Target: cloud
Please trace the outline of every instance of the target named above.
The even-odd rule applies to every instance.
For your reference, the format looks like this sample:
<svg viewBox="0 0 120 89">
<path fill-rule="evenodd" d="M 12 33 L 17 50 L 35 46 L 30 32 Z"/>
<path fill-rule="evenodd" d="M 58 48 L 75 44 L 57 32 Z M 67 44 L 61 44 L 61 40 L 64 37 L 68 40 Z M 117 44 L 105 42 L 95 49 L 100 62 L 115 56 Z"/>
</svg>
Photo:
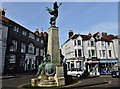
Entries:
<svg viewBox="0 0 120 89">
<path fill-rule="evenodd" d="M 108 22 L 104 23 L 100 23 L 95 25 L 91 27 L 91 33 L 92 33 L 101 32 L 99 33 L 103 32 L 107 32 L 108 34 L 112 34 L 117 35 L 118 33 L 118 23 L 116 22 Z"/>
</svg>

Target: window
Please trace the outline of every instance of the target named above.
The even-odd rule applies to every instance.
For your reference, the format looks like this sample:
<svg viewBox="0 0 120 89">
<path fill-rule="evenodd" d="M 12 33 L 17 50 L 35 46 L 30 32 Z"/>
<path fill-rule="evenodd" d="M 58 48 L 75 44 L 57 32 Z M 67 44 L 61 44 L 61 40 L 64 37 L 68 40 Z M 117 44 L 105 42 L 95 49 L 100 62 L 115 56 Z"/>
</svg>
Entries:
<svg viewBox="0 0 120 89">
<path fill-rule="evenodd" d="M 41 39 L 41 43 L 44 43 L 43 39 L 42 41 Z"/>
<path fill-rule="evenodd" d="M 89 57 L 91 57 L 91 54 L 89 49 L 88 52 Z"/>
<path fill-rule="evenodd" d="M 105 56 L 105 50 L 102 50 L 103 56 L 104 58 Z"/>
<path fill-rule="evenodd" d="M 37 37 L 36 36 L 36 41 L 40 41 L 41 40 Z"/>
<path fill-rule="evenodd" d="M 27 36 L 27 33 L 24 29 L 22 32 L 22 35 Z"/>
<path fill-rule="evenodd" d="M 24 53 L 25 53 L 26 48 L 26 44 L 25 43 L 21 43 L 21 52 Z"/>
<path fill-rule="evenodd" d="M 91 50 L 92 54 L 92 56 L 95 56 L 95 50 Z"/>
<path fill-rule="evenodd" d="M 101 45 L 104 46 L 105 46 L 105 42 L 103 41 L 101 41 Z"/>
<path fill-rule="evenodd" d="M 76 68 L 77 70 L 81 70 L 81 61 L 76 61 Z"/>
<path fill-rule="evenodd" d="M 36 55 L 39 55 L 39 48 L 36 48 Z"/>
<path fill-rule="evenodd" d="M 68 68 L 69 71 L 70 69 L 70 62 L 67 62 Z"/>
<path fill-rule="evenodd" d="M 102 55 L 101 54 L 101 50 L 99 50 L 100 58 Z"/>
<path fill-rule="evenodd" d="M 20 66 L 24 66 L 25 58 L 26 57 L 22 55 L 20 59 Z"/>
<path fill-rule="evenodd" d="M 94 43 L 94 41 L 91 41 L 91 46 L 95 46 Z"/>
<path fill-rule="evenodd" d="M 19 32 L 17 31 L 19 31 L 19 27 L 15 26 L 13 27 L 13 31 Z"/>
<path fill-rule="evenodd" d="M 15 40 L 13 40 L 10 47 L 10 51 L 16 51 L 17 49 L 17 41 Z"/>
<path fill-rule="evenodd" d="M 34 39 L 35 39 L 35 38 L 34 34 L 30 33 L 29 34 L 29 38 Z"/>
<path fill-rule="evenodd" d="M 78 45 L 81 45 L 81 40 L 76 40 L 78 41 Z"/>
<path fill-rule="evenodd" d="M 74 71 L 74 63 L 71 63 L 71 70 Z"/>
<path fill-rule="evenodd" d="M 77 50 L 75 48 L 75 57 L 77 57 Z"/>
<path fill-rule="evenodd" d="M 41 48 L 40 52 L 40 56 L 43 56 L 43 50 Z"/>
<path fill-rule="evenodd" d="M 109 57 L 111 57 L 111 50 L 109 50 Z"/>
<path fill-rule="evenodd" d="M 88 40 L 88 46 L 90 46 L 90 42 Z"/>
<path fill-rule="evenodd" d="M 10 55 L 9 59 L 9 63 L 16 63 L 16 56 L 14 55 Z"/>
<path fill-rule="evenodd" d="M 81 51 L 81 49 L 78 49 L 78 56 L 82 57 L 80 56 L 82 56 Z"/>
<path fill-rule="evenodd" d="M 76 40 L 74 40 L 74 46 L 76 46 Z"/>
<path fill-rule="evenodd" d="M 30 42 L 28 49 L 28 53 L 34 53 L 34 45 L 31 43 Z"/>
</svg>

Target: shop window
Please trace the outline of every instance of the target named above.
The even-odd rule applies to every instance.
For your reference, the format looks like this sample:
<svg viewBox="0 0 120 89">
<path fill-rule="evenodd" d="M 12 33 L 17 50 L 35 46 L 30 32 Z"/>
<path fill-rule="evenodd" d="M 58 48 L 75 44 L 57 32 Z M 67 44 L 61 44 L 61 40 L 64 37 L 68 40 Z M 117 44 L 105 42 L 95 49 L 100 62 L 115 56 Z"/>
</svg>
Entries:
<svg viewBox="0 0 120 89">
<path fill-rule="evenodd" d="M 67 65 L 69 71 L 70 69 L 70 62 L 67 62 L 68 67 Z"/>
<path fill-rule="evenodd" d="M 74 63 L 71 63 L 71 71 L 74 71 Z"/>
</svg>

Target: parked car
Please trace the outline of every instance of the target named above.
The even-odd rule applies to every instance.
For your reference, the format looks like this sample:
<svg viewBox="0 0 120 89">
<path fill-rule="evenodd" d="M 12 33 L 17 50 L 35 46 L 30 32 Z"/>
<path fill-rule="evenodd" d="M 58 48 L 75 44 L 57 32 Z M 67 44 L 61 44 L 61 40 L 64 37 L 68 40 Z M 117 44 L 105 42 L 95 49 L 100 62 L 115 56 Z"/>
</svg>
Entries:
<svg viewBox="0 0 120 89">
<path fill-rule="evenodd" d="M 113 66 L 111 74 L 112 77 L 120 78 L 120 66 L 117 64 Z"/>
<path fill-rule="evenodd" d="M 83 74 L 83 70 L 82 70 L 75 68 L 67 71 L 67 75 L 70 75 L 75 76 L 79 78 L 80 76 L 81 78 Z"/>
<path fill-rule="evenodd" d="M 113 77 L 120 78 L 120 70 L 112 70 L 111 76 Z"/>
</svg>

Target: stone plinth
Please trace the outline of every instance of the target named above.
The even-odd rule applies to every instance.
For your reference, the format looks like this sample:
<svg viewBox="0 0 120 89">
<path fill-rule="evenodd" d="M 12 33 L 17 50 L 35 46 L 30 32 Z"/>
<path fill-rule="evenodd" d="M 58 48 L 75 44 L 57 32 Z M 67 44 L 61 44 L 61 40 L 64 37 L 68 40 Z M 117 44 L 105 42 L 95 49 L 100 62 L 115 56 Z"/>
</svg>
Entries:
<svg viewBox="0 0 120 89">
<path fill-rule="evenodd" d="M 56 65 L 60 65 L 60 52 L 59 45 L 59 41 L 58 28 L 56 27 L 50 27 L 48 33 L 49 34 L 48 37 L 48 49 L 47 53 L 51 55 L 52 63 L 54 63 Z"/>
<path fill-rule="evenodd" d="M 55 78 L 57 85 L 57 86 L 61 86 L 65 85 L 65 84 L 64 71 L 63 66 L 56 66 L 56 71 Z"/>
<path fill-rule="evenodd" d="M 38 86 L 38 80 L 40 79 L 36 78 L 32 78 L 31 81 L 31 86 Z"/>
</svg>

